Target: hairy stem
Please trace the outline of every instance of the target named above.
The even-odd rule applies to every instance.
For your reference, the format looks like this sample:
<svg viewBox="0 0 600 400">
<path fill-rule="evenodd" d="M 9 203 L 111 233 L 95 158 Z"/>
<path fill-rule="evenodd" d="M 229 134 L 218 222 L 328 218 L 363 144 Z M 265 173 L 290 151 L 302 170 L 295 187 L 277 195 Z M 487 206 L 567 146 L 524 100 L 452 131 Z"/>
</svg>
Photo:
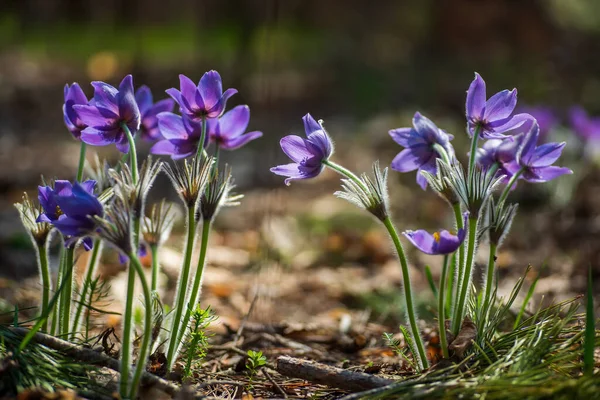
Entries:
<svg viewBox="0 0 600 400">
<path fill-rule="evenodd" d="M 135 142 L 133 135 L 125 123 L 122 123 L 121 126 L 127 137 L 129 145 L 130 162 L 130 166 L 132 175 L 133 183 L 137 185 L 138 179 L 138 169 L 137 154 Z"/>
<path fill-rule="evenodd" d="M 510 192 L 512 187 L 517 180 L 525 170 L 525 167 L 523 167 L 516 172 L 510 179 L 508 183 L 504 189 L 499 199 L 498 203 L 499 205 L 503 204 L 506 200 Z"/>
<path fill-rule="evenodd" d="M 485 296 L 483 306 L 483 311 L 484 319 L 487 319 L 488 309 L 490 306 L 493 289 L 493 285 L 495 273 L 495 260 L 496 256 L 497 244 L 491 243 L 490 242 L 489 257 L 486 276 Z M 480 326 L 484 326 L 483 321 Z"/>
<path fill-rule="evenodd" d="M 184 259 L 179 278 L 179 283 L 175 299 L 173 312 L 174 312 L 170 334 L 169 344 L 167 354 L 168 369 L 171 369 L 175 362 L 179 335 L 178 331 L 181 324 L 181 319 L 186 300 L 190 268 L 195 239 L 196 227 L 194 212 L 194 208 L 187 208 L 187 224 L 188 228 Z"/>
<path fill-rule="evenodd" d="M 459 286 L 460 290 L 458 294 L 458 300 L 455 314 L 453 317 L 452 326 L 452 330 L 455 336 L 458 334 L 461 327 L 465 312 L 466 304 L 470 290 L 471 275 L 473 264 L 476 245 L 478 218 L 476 217 L 469 217 L 468 240 L 468 245 L 466 257 L 466 262 L 464 265 L 464 272 Z"/>
<path fill-rule="evenodd" d="M 206 117 L 202 117 L 201 122 L 201 132 L 200 143 L 199 141 L 196 157 L 197 159 L 201 160 L 204 155 L 204 144 L 206 137 L 207 123 L 207 119 Z"/>
<path fill-rule="evenodd" d="M 476 159 L 477 146 L 480 133 L 482 127 L 478 124 L 475 128 L 472 139 L 469 157 L 468 182 L 471 182 L 472 177 L 473 177 Z"/>
<path fill-rule="evenodd" d="M 424 369 L 428 367 L 428 362 L 424 345 L 423 344 L 417 324 L 416 316 L 414 308 L 410 277 L 407 260 L 403 248 L 396 230 L 392 222 L 388 216 L 383 221 L 393 242 L 397 252 L 401 266 L 403 278 L 403 283 L 407 313 L 414 342 L 416 345 L 418 352 L 415 357 L 420 368 Z"/>
<path fill-rule="evenodd" d="M 80 299 L 78 304 L 76 310 L 73 322 L 72 337 L 73 339 L 80 328 L 79 324 L 83 310 L 84 304 L 86 304 L 86 300 L 89 287 L 94 275 L 96 267 L 98 263 L 99 254 L 101 253 L 102 243 L 101 239 L 95 239 L 94 242 L 92 252 L 90 258 L 88 262 L 86 274 L 84 278 L 83 285 L 80 295 Z"/>
<path fill-rule="evenodd" d="M 369 190 L 358 176 L 351 171 L 340 165 L 329 160 L 326 160 L 322 163 L 341 175 L 355 182 L 365 193 L 369 193 Z"/>
<path fill-rule="evenodd" d="M 449 263 L 449 255 L 444 256 L 442 271 L 440 278 L 439 288 L 438 305 L 438 321 L 439 325 L 440 345 L 442 349 L 442 353 L 444 358 L 449 358 L 448 346 L 446 334 L 445 323 L 446 318 L 445 315 L 445 303 L 444 291 L 446 287 L 446 283 L 448 267 Z"/>
<path fill-rule="evenodd" d="M 81 182 L 83 178 L 83 175 L 86 157 L 86 144 L 82 140 L 80 148 L 80 152 L 78 168 L 76 180 L 79 182 Z"/>
<path fill-rule="evenodd" d="M 135 270 L 131 267 L 132 260 L 130 257 L 130 264 L 128 268 L 127 288 L 126 301 L 122 323 L 123 323 L 122 345 L 121 352 L 121 374 L 119 386 L 119 391 L 121 398 L 125 399 L 129 398 L 130 378 L 132 351 L 131 345 L 132 341 L 133 305 L 134 292 L 135 286 Z"/>
<path fill-rule="evenodd" d="M 61 295 L 61 306 L 62 310 L 61 321 L 61 328 L 59 331 L 61 335 L 66 338 L 69 333 L 70 326 L 71 308 L 73 292 L 74 252 L 74 246 L 72 246 L 66 250 L 66 256 L 64 274 L 64 284 Z"/>
<path fill-rule="evenodd" d="M 57 275 L 56 290 L 55 295 L 57 299 L 54 307 L 52 307 L 52 321 L 51 328 L 50 332 L 52 336 L 59 334 L 60 330 L 60 318 L 61 304 L 60 300 L 61 294 L 62 281 L 64 275 L 66 256 L 66 252 L 64 246 L 61 245 L 60 249 L 59 258 L 59 266 Z M 62 238 L 62 234 L 58 236 Z"/>
<path fill-rule="evenodd" d="M 465 250 L 465 246 L 464 243 L 459 246 L 458 252 L 454 254 L 454 271 L 456 278 L 456 296 L 460 293 L 464 272 Z M 453 209 L 454 213 L 456 226 L 457 230 L 464 228 L 464 222 L 461 208 L 460 203 L 456 203 L 458 204 L 453 205 Z M 456 308 L 458 304 L 457 301 L 454 305 L 452 316 L 456 315 Z"/>
<path fill-rule="evenodd" d="M 46 244 L 44 244 L 41 246 L 34 244 L 37 250 L 38 260 L 38 264 L 40 272 L 40 276 L 42 288 L 42 292 L 41 307 L 40 314 L 43 316 L 48 314 L 49 310 L 48 306 L 51 287 L 50 273 L 49 269 L 48 260 L 48 250 Z M 45 320 L 41 328 L 42 331 L 47 332 L 48 326 L 47 319 Z"/>
<path fill-rule="evenodd" d="M 152 293 L 157 291 L 158 283 L 159 265 L 158 256 L 158 244 L 154 244 L 149 246 L 151 251 L 152 263 L 152 270 L 151 289 Z"/>
<path fill-rule="evenodd" d="M 433 146 L 433 148 L 444 161 L 446 164 L 451 165 L 450 158 L 448 152 L 440 144 L 436 143 L 434 143 Z"/>
</svg>

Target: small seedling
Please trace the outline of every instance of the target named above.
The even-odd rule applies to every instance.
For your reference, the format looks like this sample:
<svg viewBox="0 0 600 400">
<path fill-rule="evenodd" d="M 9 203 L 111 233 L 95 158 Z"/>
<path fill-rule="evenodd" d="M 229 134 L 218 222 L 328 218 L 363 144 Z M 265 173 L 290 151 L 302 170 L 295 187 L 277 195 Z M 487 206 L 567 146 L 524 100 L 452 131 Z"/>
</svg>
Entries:
<svg viewBox="0 0 600 400">
<path fill-rule="evenodd" d="M 199 305 L 195 310 L 191 311 L 193 321 L 189 329 L 188 340 L 184 352 L 186 362 L 183 375 L 187 378 L 191 376 L 191 371 L 193 366 L 199 364 L 206 357 L 209 345 L 208 340 L 212 335 L 206 332 L 209 325 L 217 319 L 210 308 L 210 306 L 203 310 Z"/>
<path fill-rule="evenodd" d="M 247 387 L 248 390 L 252 390 L 253 386 L 253 382 L 254 378 L 260 369 L 266 364 L 267 360 L 265 356 L 263 355 L 262 351 L 256 351 L 250 350 L 247 352 L 248 358 L 246 364 L 246 368 L 248 371 L 248 375 L 249 379 Z"/>
</svg>

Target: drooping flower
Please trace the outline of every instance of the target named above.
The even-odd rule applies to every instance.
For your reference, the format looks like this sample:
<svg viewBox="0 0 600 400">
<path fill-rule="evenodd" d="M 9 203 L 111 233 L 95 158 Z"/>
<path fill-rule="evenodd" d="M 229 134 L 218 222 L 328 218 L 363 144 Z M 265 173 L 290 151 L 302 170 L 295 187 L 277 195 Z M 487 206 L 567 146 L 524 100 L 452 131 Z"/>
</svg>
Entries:
<svg viewBox="0 0 600 400">
<path fill-rule="evenodd" d="M 160 132 L 164 139 L 154 144 L 150 151 L 152 154 L 169 155 L 175 160 L 186 158 L 196 154 L 201 137 L 202 129 L 202 124 L 199 122 L 195 122 L 189 119 L 185 116 L 179 116 L 173 113 L 168 112 L 164 112 L 157 115 Z M 204 148 L 208 144 L 209 134 L 205 136 Z"/>
<path fill-rule="evenodd" d="M 573 130 L 579 137 L 585 141 L 592 140 L 596 140 L 600 139 L 600 117 L 590 117 L 584 109 L 580 106 L 573 106 L 569 111 L 569 121 Z"/>
<path fill-rule="evenodd" d="M 221 75 L 216 71 L 212 70 L 204 74 L 197 85 L 193 81 L 183 74 L 179 75 L 180 81 L 180 90 L 173 88 L 166 91 L 180 106 L 181 113 L 185 115 L 190 119 L 198 122 L 205 118 L 215 118 L 221 116 L 225 109 L 227 100 L 233 95 L 237 93 L 237 90 L 230 88 L 223 93 Z"/>
<path fill-rule="evenodd" d="M 246 129 L 249 123 L 250 117 L 250 108 L 246 105 L 241 105 L 235 107 L 219 118 L 208 119 L 208 134 L 211 142 L 215 142 L 220 147 L 227 150 L 234 150 L 241 147 L 250 141 L 258 138 L 262 136 L 262 132 L 258 131 L 249 132 L 245 134 Z"/>
<path fill-rule="evenodd" d="M 285 181 L 285 185 L 290 185 L 291 181 L 296 180 L 312 178 L 318 176 L 324 167 L 323 163 L 329 159 L 333 153 L 333 144 L 328 134 L 322 125 L 315 120 L 310 114 L 306 114 L 303 119 L 307 139 L 294 135 L 288 135 L 281 139 L 280 145 L 284 153 L 294 162 L 289 164 L 281 165 L 271 168 L 270 171 L 277 175 L 289 177 Z"/>
<path fill-rule="evenodd" d="M 413 128 L 401 128 L 390 130 L 389 133 L 393 140 L 405 148 L 394 159 L 391 164 L 391 168 L 400 172 L 409 172 L 417 169 L 417 182 L 424 190 L 427 186 L 427 181 L 420 171 L 426 171 L 435 175 L 437 168 L 436 163 L 436 159 L 441 157 L 440 151 L 444 150 L 449 159 L 454 159 L 454 150 L 450 142 L 454 137 L 439 128 L 430 120 L 417 112 L 413 118 Z"/>
<path fill-rule="evenodd" d="M 99 81 L 91 82 L 94 89 L 94 96 L 88 105 L 74 105 L 73 108 L 82 122 L 88 126 L 81 133 L 81 141 L 94 146 L 102 146 L 116 144 L 117 149 L 123 153 L 128 153 L 129 149 L 128 139 L 123 126 L 127 127 L 133 135 L 140 127 L 140 111 L 134 96 L 132 75 L 127 75 L 120 84 L 118 89 L 108 84 Z"/>
<path fill-rule="evenodd" d="M 527 114 L 522 114 L 512 115 L 517 103 L 517 90 L 504 90 L 495 94 L 486 101 L 486 84 L 479 74 L 475 72 L 475 78 L 472 82 L 467 92 L 466 105 L 466 115 L 468 123 L 468 132 L 471 137 L 477 128 L 479 128 L 479 134 L 482 139 L 503 139 L 507 137 L 503 133 L 514 128 L 528 118 Z"/>
<path fill-rule="evenodd" d="M 57 180 L 53 188 L 49 186 L 39 186 L 38 191 L 38 197 L 44 212 L 37 217 L 38 222 L 50 223 L 66 237 L 65 245 L 69 247 L 74 245 L 79 239 L 83 238 L 83 244 L 86 250 L 92 249 L 92 240 L 87 236 L 93 232 L 96 225 L 92 217 L 103 215 L 103 207 L 95 195 L 93 194 L 96 182 L 91 179 L 80 184 L 76 182 L 72 185 L 69 181 Z"/>
<path fill-rule="evenodd" d="M 73 106 L 78 105 L 88 105 L 88 100 L 85 94 L 81 88 L 77 83 L 73 83 L 70 87 L 67 83 L 64 88 L 64 95 L 63 114 L 66 127 L 71 132 L 75 139 L 80 140 L 81 135 L 81 131 L 87 128 L 87 124 L 83 122 L 74 109 Z"/>
<path fill-rule="evenodd" d="M 520 178 L 531 183 L 541 183 L 546 182 L 566 174 L 572 174 L 572 170 L 568 168 L 553 166 L 552 164 L 559 158 L 566 143 L 548 143 L 537 146 L 539 135 L 539 128 L 536 122 L 524 137 L 522 144 L 517 155 L 517 161 L 523 171 Z"/>
<path fill-rule="evenodd" d="M 525 113 L 533 116 L 538 123 L 540 131 L 540 136 L 545 136 L 558 124 L 559 120 L 554 110 L 548 106 L 540 105 L 530 106 L 520 107 L 519 110 L 521 113 Z"/>
<path fill-rule="evenodd" d="M 172 99 L 164 99 L 154 103 L 151 91 L 146 85 L 142 85 L 135 93 L 135 99 L 138 105 L 140 112 L 140 117 L 141 121 L 139 130 L 139 134 L 142 139 L 148 141 L 154 141 L 162 139 L 159 129 L 157 115 L 162 112 L 171 112 L 173 109 L 175 104 Z"/>
<path fill-rule="evenodd" d="M 460 228 L 456 234 L 454 234 L 446 230 L 437 231 L 432 234 L 424 230 L 411 231 L 411 230 L 403 232 L 404 236 L 417 248 L 424 253 L 432 255 L 445 255 L 450 254 L 457 250 L 464 240 L 467 232 L 466 228 Z M 467 226 L 467 219 L 470 213 L 466 211 L 463 215 L 464 221 L 463 226 Z"/>
</svg>

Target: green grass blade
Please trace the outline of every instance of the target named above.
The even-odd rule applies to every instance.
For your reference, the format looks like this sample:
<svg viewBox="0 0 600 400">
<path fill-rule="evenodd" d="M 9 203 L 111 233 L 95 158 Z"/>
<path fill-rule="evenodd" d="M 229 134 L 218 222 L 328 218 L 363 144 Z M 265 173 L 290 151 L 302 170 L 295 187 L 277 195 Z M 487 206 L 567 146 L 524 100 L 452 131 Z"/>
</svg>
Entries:
<svg viewBox="0 0 600 400">
<path fill-rule="evenodd" d="M 589 376 L 593 376 L 594 364 L 595 336 L 595 324 L 594 309 L 592 276 L 591 265 L 588 272 L 588 284 L 586 300 L 586 318 L 584 342 L 584 373 Z"/>
<path fill-rule="evenodd" d="M 425 265 L 425 274 L 429 285 L 431 290 L 436 300 L 438 297 L 438 290 L 434 281 L 432 273 L 429 265 Z"/>
<path fill-rule="evenodd" d="M 519 326 L 527 305 L 529 302 L 535 290 L 535 288 L 539 279 L 540 275 L 538 274 L 530 287 L 525 298 L 518 314 L 516 318 L 513 326 L 513 330 L 514 330 Z"/>
</svg>

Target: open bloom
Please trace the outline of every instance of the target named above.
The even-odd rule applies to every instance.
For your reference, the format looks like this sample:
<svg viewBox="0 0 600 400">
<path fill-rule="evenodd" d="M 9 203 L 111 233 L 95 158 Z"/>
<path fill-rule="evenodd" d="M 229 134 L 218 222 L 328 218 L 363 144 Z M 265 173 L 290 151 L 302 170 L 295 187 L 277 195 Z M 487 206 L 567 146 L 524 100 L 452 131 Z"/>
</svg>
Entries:
<svg viewBox="0 0 600 400">
<path fill-rule="evenodd" d="M 81 135 L 81 131 L 88 127 L 81 119 L 75 111 L 73 107 L 75 105 L 88 105 L 88 100 L 82 89 L 77 83 L 74 83 L 70 86 L 65 84 L 64 91 L 64 96 L 63 113 L 65 125 L 75 138 L 79 140 Z"/>
<path fill-rule="evenodd" d="M 57 180 L 53 188 L 49 186 L 39 186 L 38 191 L 38 198 L 44 211 L 36 221 L 50 223 L 66 237 L 65 246 L 73 246 L 80 238 L 84 238 L 82 243 L 87 251 L 92 247 L 92 242 L 88 235 L 94 231 L 96 224 L 92 217 L 103 215 L 103 207 L 97 198 L 93 193 L 96 182 L 91 179 L 80 184 L 76 181 L 74 185 L 65 180 Z"/>
<path fill-rule="evenodd" d="M 212 70 L 204 74 L 197 85 L 190 79 L 184 75 L 180 75 L 180 90 L 173 88 L 166 91 L 180 106 L 181 113 L 185 115 L 190 119 L 200 121 L 205 118 L 215 118 L 220 116 L 225 110 L 227 100 L 233 95 L 237 93 L 236 89 L 228 89 L 223 93 L 221 75 L 216 71 Z"/>
<path fill-rule="evenodd" d="M 434 255 L 445 255 L 450 254 L 457 250 L 464 240 L 466 235 L 466 229 L 461 227 L 456 234 L 454 234 L 446 230 L 442 230 L 431 234 L 424 230 L 411 231 L 411 230 L 403 232 L 404 236 L 416 247 L 421 251 L 427 254 Z M 470 213 L 466 211 L 463 215 L 464 221 L 463 226 L 467 226 L 467 219 Z"/>
<path fill-rule="evenodd" d="M 310 114 L 306 114 L 303 118 L 307 139 L 294 135 L 289 135 L 281 139 L 280 144 L 283 151 L 293 162 L 288 164 L 276 166 L 269 170 L 277 175 L 289 177 L 285 181 L 286 185 L 290 185 L 292 180 L 296 180 L 313 178 L 320 174 L 324 167 L 323 163 L 329 159 L 333 152 L 333 145 L 329 136 L 325 130 Z"/>
<path fill-rule="evenodd" d="M 534 117 L 537 122 L 539 126 L 540 132 L 540 136 L 545 136 L 557 125 L 559 121 L 557 116 L 555 112 L 552 108 L 545 106 L 541 105 L 532 106 L 520 107 L 520 112 L 529 114 Z"/>
<path fill-rule="evenodd" d="M 466 115 L 468 122 L 468 132 L 471 137 L 477 128 L 479 128 L 479 134 L 482 139 L 503 139 L 507 137 L 503 133 L 523 123 L 524 120 L 528 118 L 528 114 L 522 114 L 512 115 L 517 103 L 517 90 L 504 90 L 495 94 L 490 98 L 486 100 L 486 86 L 485 82 L 478 73 L 475 73 L 475 78 L 472 82 L 467 92 L 466 107 Z"/>
<path fill-rule="evenodd" d="M 197 153 L 202 131 L 202 126 L 200 122 L 195 122 L 189 119 L 185 116 L 179 116 L 173 113 L 168 112 L 164 112 L 157 115 L 159 129 L 161 134 L 164 139 L 159 141 L 149 150 L 153 154 L 170 155 L 172 159 L 181 159 L 189 157 Z M 208 133 L 205 138 L 204 148 L 208 144 Z"/>
<path fill-rule="evenodd" d="M 250 108 L 246 105 L 240 105 L 225 113 L 222 117 L 208 120 L 208 133 L 211 142 L 215 142 L 220 147 L 227 150 L 238 149 L 250 141 L 258 138 L 262 136 L 262 132 L 255 131 L 244 134 L 249 123 L 250 117 Z"/>
<path fill-rule="evenodd" d="M 93 82 L 94 92 L 93 100 L 87 105 L 74 105 L 73 108 L 82 122 L 88 126 L 81 133 L 81 141 L 94 146 L 103 146 L 115 143 L 119 151 L 126 153 L 130 150 L 124 127 L 125 125 L 133 135 L 137 131 L 140 125 L 140 112 L 134 95 L 132 75 L 127 75 L 120 84 L 118 89 L 106 83 L 97 81 Z"/>
<path fill-rule="evenodd" d="M 141 138 L 147 141 L 155 141 L 162 138 L 158 126 L 157 114 L 164 112 L 169 112 L 173 110 L 174 106 L 174 101 L 171 99 L 164 99 L 154 103 L 151 91 L 146 85 L 142 85 L 135 93 L 135 99 L 139 107 L 141 124 L 140 122 L 139 134 Z"/>
<path fill-rule="evenodd" d="M 427 186 L 427 179 L 419 172 L 426 171 L 435 175 L 437 170 L 436 159 L 441 157 L 440 151 L 444 151 L 451 160 L 454 156 L 454 151 L 450 142 L 454 137 L 439 128 L 430 120 L 417 112 L 413 118 L 413 128 L 401 128 L 390 130 L 389 133 L 393 140 L 405 148 L 394 159 L 391 164 L 391 168 L 400 172 L 409 172 L 417 169 L 417 182 L 424 190 Z"/>
<path fill-rule="evenodd" d="M 573 106 L 569 111 L 569 118 L 570 124 L 575 133 L 582 139 L 586 141 L 589 140 L 595 140 L 600 139 L 600 117 L 590 117 L 582 107 L 578 106 Z"/>
<path fill-rule="evenodd" d="M 536 122 L 529 132 L 524 136 L 522 144 L 517 155 L 517 161 L 522 170 L 521 178 L 530 183 L 539 183 L 546 182 L 566 174 L 572 174 L 572 170 L 562 167 L 553 166 L 552 164 L 559 158 L 566 143 L 548 143 L 537 146 L 539 135 L 539 128 Z"/>
</svg>

